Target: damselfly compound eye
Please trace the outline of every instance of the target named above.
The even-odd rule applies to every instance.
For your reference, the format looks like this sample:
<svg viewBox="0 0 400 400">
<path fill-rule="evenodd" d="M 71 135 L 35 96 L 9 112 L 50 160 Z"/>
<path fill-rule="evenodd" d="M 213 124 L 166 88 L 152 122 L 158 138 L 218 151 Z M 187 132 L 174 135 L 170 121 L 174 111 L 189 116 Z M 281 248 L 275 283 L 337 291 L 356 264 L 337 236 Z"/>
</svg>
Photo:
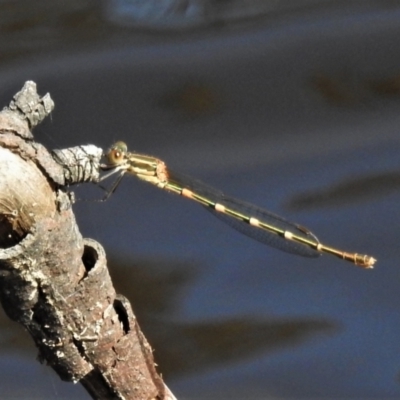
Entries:
<svg viewBox="0 0 400 400">
<path fill-rule="evenodd" d="M 111 147 L 106 156 L 110 164 L 118 164 L 122 162 L 123 161 L 127 151 L 127 146 L 124 142 L 118 141 L 120 142 L 117 142 Z"/>
</svg>

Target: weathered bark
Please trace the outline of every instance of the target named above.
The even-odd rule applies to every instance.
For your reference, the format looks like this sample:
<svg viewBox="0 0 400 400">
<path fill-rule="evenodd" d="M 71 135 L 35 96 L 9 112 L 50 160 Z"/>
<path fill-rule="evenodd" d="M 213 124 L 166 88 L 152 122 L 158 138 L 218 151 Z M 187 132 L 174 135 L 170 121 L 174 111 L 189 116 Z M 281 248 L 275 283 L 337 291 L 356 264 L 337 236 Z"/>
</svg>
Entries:
<svg viewBox="0 0 400 400">
<path fill-rule="evenodd" d="M 31 335 L 39 351 L 39 357 L 50 365 L 63 380 L 80 382 L 94 399 L 155 399 L 174 398 L 156 371 L 151 348 L 141 331 L 128 301 L 115 293 L 108 271 L 103 247 L 91 239 L 83 239 L 77 227 L 71 205 L 71 198 L 63 188 L 67 184 L 98 179 L 98 165 L 102 150 L 92 146 L 85 146 L 51 154 L 41 145 L 34 142 L 30 129 L 42 120 L 52 109 L 54 105 L 49 95 L 39 99 L 34 82 L 27 82 L 21 92 L 16 95 L 8 108 L 0 112 L 0 300 L 8 316 L 23 325 Z"/>
</svg>

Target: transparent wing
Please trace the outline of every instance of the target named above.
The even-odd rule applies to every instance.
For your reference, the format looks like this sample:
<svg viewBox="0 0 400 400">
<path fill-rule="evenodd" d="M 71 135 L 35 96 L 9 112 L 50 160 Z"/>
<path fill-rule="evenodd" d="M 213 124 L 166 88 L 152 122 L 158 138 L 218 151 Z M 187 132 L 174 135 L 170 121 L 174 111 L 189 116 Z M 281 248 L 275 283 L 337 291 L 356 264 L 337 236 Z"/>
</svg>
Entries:
<svg viewBox="0 0 400 400">
<path fill-rule="evenodd" d="M 309 240 L 315 243 L 320 243 L 315 235 L 306 229 L 279 216 L 273 213 L 256 206 L 234 198 L 225 195 L 220 191 L 200 181 L 176 172 L 169 171 L 169 180 L 183 188 L 187 189 L 209 200 L 210 203 L 218 203 L 249 218 L 253 217 L 269 225 L 275 226 L 283 231 L 289 231 L 294 234 Z M 318 257 L 321 253 L 306 245 L 288 240 L 282 236 L 274 233 L 262 228 L 251 225 L 245 220 L 241 220 L 216 210 L 213 206 L 205 206 L 206 209 L 219 219 L 241 233 L 264 244 L 274 247 L 282 251 L 307 257 Z"/>
</svg>

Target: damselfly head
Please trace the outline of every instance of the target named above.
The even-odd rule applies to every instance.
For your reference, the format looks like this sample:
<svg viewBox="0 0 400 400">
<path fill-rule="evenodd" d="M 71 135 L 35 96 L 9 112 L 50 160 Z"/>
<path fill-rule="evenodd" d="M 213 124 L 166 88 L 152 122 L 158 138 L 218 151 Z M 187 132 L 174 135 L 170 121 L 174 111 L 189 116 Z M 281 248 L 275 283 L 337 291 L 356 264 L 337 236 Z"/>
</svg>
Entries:
<svg viewBox="0 0 400 400">
<path fill-rule="evenodd" d="M 106 155 L 107 160 L 109 164 L 113 165 L 117 165 L 122 163 L 125 159 L 125 158 L 127 151 L 127 146 L 124 142 L 120 141 L 119 141 L 114 144 L 111 147 L 108 151 Z"/>
</svg>

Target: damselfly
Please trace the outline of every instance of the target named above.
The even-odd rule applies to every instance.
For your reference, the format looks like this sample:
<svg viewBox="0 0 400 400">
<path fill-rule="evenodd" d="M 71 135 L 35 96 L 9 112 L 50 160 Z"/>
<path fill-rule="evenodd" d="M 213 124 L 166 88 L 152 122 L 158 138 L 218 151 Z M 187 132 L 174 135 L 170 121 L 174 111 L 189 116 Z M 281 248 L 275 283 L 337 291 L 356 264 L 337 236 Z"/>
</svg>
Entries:
<svg viewBox="0 0 400 400">
<path fill-rule="evenodd" d="M 286 252 L 308 257 L 317 257 L 323 253 L 327 253 L 348 261 L 365 268 L 372 268 L 376 260 L 371 256 L 342 251 L 322 244 L 312 232 L 301 226 L 290 222 L 268 211 L 234 198 L 227 196 L 220 191 L 207 185 L 202 182 L 170 170 L 163 161 L 153 157 L 129 152 L 125 143 L 119 141 L 110 148 L 106 155 L 107 163 L 101 165 L 101 169 L 109 172 L 100 179 L 102 180 L 118 172 L 120 175 L 108 193 L 106 199 L 114 192 L 125 173 L 131 174 L 162 189 L 172 192 L 195 201 L 202 205 L 214 215 L 238 231 L 258 241 Z"/>
</svg>

